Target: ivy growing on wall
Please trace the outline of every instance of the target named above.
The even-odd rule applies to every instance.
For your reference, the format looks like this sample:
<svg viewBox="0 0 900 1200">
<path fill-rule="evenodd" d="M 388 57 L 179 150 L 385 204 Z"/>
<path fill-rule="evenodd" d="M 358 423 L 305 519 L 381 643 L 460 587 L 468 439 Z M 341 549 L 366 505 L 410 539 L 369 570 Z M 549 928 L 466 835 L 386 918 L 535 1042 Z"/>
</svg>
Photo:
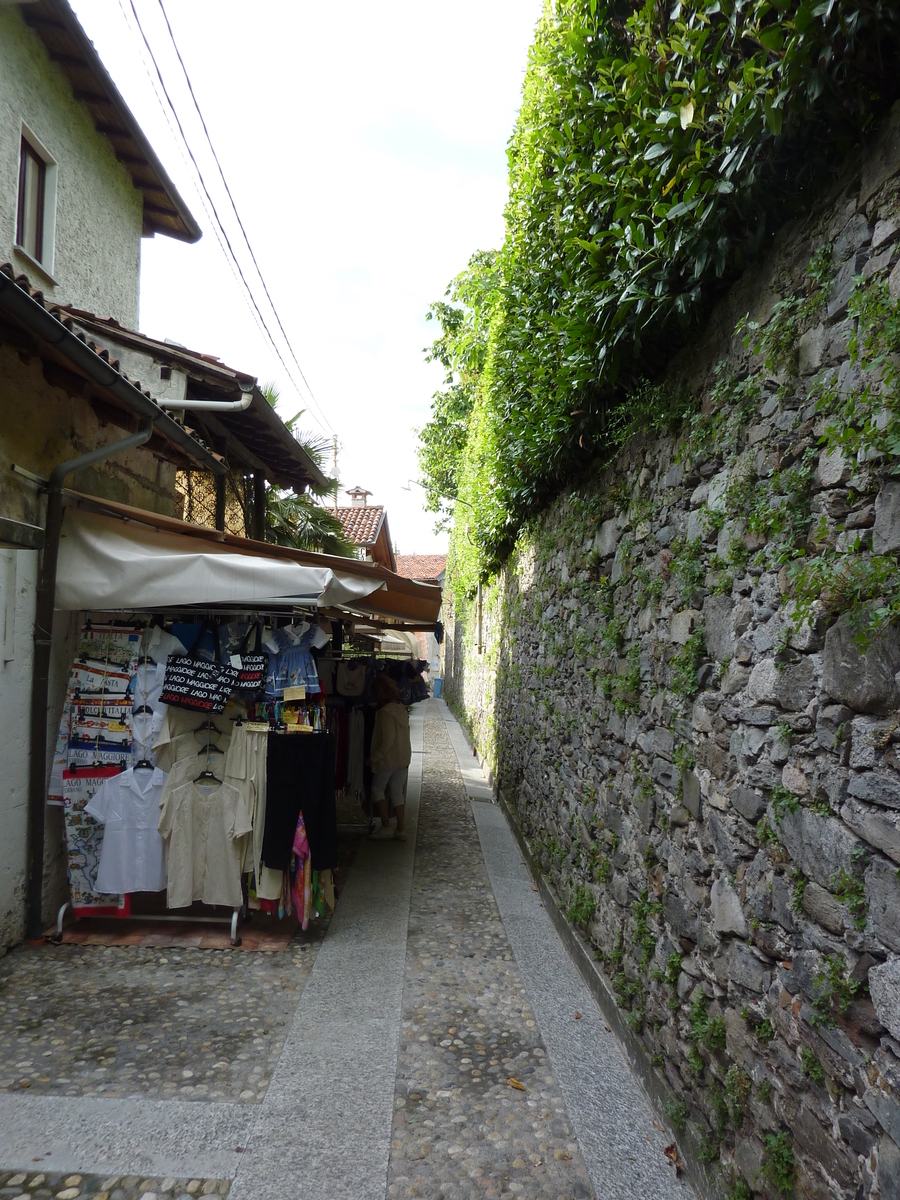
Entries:
<svg viewBox="0 0 900 1200">
<path fill-rule="evenodd" d="M 432 313 L 445 331 L 431 352 L 447 367 L 447 386 L 437 395 L 431 421 L 422 432 L 421 463 L 432 507 L 445 512 L 458 501 L 449 569 L 464 592 L 508 555 L 524 522 L 578 469 L 632 428 L 626 400 L 635 395 L 643 428 L 676 423 L 686 415 L 684 398 L 657 394 L 648 413 L 642 381 L 661 367 L 723 288 L 761 248 L 776 225 L 808 201 L 831 157 L 856 141 L 896 91 L 900 13 L 888 0 L 697 0 L 665 6 L 650 1 L 637 8 L 623 0 L 549 0 L 532 47 L 519 118 L 509 149 L 510 189 L 504 245 L 496 256 L 477 256 Z"/>
</svg>

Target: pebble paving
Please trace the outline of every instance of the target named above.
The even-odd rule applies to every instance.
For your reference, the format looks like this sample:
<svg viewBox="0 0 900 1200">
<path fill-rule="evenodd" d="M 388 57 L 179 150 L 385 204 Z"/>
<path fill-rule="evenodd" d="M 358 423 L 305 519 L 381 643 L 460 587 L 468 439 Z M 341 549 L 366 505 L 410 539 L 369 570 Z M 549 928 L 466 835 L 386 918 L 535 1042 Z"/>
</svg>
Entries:
<svg viewBox="0 0 900 1200">
<path fill-rule="evenodd" d="M 325 918 L 295 936 L 285 952 L 277 954 L 242 953 L 238 950 L 166 949 L 120 946 L 22 946 L 0 961 L 0 1093 L 28 1089 L 33 1094 L 119 1097 L 260 1103 L 278 1058 L 295 1008 L 328 926 Z"/>
<path fill-rule="evenodd" d="M 470 806 L 442 717 L 428 711 L 425 727 L 424 775 L 412 894 L 387 1196 L 453 1200 L 514 1196 L 529 1200 L 576 1200 L 593 1197 L 593 1189 L 491 891 Z"/>
<path fill-rule="evenodd" d="M 231 1184 L 230 1180 L 155 1178 L 40 1172 L 0 1172 L 0 1200 L 83 1200 L 195 1200 L 210 1196 L 227 1197 Z"/>
</svg>

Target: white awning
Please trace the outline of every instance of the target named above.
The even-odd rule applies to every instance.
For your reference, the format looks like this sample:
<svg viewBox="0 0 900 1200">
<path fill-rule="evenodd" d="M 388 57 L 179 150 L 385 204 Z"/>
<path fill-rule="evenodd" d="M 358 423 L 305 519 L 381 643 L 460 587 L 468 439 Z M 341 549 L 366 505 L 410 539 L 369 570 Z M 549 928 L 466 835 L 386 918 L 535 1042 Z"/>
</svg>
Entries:
<svg viewBox="0 0 900 1200">
<path fill-rule="evenodd" d="M 60 543 L 55 607 L 68 610 L 120 610 L 174 608 L 196 605 L 230 605 L 235 607 L 262 608 L 267 605 L 314 604 L 324 608 L 351 605 L 386 586 L 382 581 L 334 571 L 328 567 L 306 565 L 261 553 L 236 553 L 231 546 L 76 509 L 66 509 Z"/>
</svg>

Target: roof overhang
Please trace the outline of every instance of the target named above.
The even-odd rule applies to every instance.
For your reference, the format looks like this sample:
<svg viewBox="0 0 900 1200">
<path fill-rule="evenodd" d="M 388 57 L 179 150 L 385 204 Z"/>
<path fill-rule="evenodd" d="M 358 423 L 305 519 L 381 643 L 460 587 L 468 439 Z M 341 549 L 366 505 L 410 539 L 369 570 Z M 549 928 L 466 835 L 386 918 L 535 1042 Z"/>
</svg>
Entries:
<svg viewBox="0 0 900 1200">
<path fill-rule="evenodd" d="M 23 345 L 60 369 L 60 383 L 103 407 L 108 418 L 129 428 L 136 418 L 153 418 L 154 436 L 147 445 L 154 453 L 181 463 L 194 463 L 219 475 L 226 470 L 221 458 L 166 413 L 139 384 L 126 378 L 104 350 L 99 352 L 65 326 L 56 313 L 45 308 L 42 293 L 29 290 L 23 276 L 23 286 L 12 277 L 12 268 L 0 266 L 0 337 L 18 336 Z"/>
<path fill-rule="evenodd" d="M 262 471 L 268 480 L 283 488 L 301 491 L 312 483 L 320 490 L 328 487 L 328 479 L 268 402 L 258 385 L 256 377 L 229 367 L 215 358 L 122 327 L 114 320 L 62 305 L 61 311 L 78 326 L 113 345 L 132 350 L 185 373 L 191 382 L 188 398 L 237 399 L 248 389 L 252 395 L 250 408 L 234 413 L 190 411 L 189 421 L 231 464 Z"/>
<path fill-rule="evenodd" d="M 267 560 L 276 572 L 276 564 L 291 564 L 331 572 L 346 593 L 343 599 L 333 601 L 326 595 L 317 606 L 327 613 L 344 619 L 358 617 L 383 628 L 397 627 L 409 630 L 431 629 L 439 617 L 442 589 L 403 578 L 379 565 L 354 559 L 303 551 L 238 537 L 129 506 L 67 490 L 64 494 L 67 506 L 88 513 L 94 513 L 143 530 L 141 537 L 145 539 L 153 532 L 178 539 L 184 552 L 233 555 L 248 559 Z M 316 601 L 285 594 L 280 599 L 276 596 L 266 597 L 265 608 L 290 610 Z M 185 595 L 177 607 L 188 608 L 202 603 Z M 220 603 L 241 607 L 235 598 Z M 132 607 L 148 607 L 136 602 Z"/>
<path fill-rule="evenodd" d="M 19 6 L 24 21 L 44 43 L 51 60 L 59 66 L 72 86 L 74 98 L 88 109 L 98 132 L 109 140 L 118 158 L 143 196 L 143 230 L 145 237 L 159 233 L 190 243 L 198 241 L 203 233 L 149 143 L 66 0 L 32 0 Z"/>
</svg>

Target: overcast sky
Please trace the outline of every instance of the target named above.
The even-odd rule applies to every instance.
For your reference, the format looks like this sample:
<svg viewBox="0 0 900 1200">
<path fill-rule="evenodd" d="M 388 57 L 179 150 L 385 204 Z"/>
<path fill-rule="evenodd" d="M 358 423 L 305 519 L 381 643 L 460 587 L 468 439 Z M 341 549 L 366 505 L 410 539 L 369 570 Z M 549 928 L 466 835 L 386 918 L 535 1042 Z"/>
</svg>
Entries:
<svg viewBox="0 0 900 1200">
<path fill-rule="evenodd" d="M 355 0 L 325 4 L 302 0 L 163 0 L 203 114 L 277 309 L 324 418 L 295 394 L 287 372 L 266 343 L 219 247 L 175 137 L 164 118 L 142 58 L 128 0 L 73 0 L 73 6 L 119 88 L 204 231 L 202 242 L 191 247 L 163 237 L 143 241 L 141 329 L 151 335 L 170 338 L 279 385 L 285 419 L 306 406 L 303 428 L 340 438 L 338 468 L 343 486 L 364 485 L 387 508 L 393 540 L 401 553 L 440 551 L 447 544 L 421 506 L 422 489 L 408 484 L 418 476 L 414 428 L 424 424 L 441 369 L 424 364 L 422 349 L 437 333 L 425 314 L 474 251 L 501 244 L 506 193 L 506 146 L 518 109 L 527 51 L 543 0 L 453 0 L 449 3 Z M 220 215 L 248 277 L 255 280 L 166 33 L 158 0 L 135 0 L 135 5 Z"/>
</svg>

